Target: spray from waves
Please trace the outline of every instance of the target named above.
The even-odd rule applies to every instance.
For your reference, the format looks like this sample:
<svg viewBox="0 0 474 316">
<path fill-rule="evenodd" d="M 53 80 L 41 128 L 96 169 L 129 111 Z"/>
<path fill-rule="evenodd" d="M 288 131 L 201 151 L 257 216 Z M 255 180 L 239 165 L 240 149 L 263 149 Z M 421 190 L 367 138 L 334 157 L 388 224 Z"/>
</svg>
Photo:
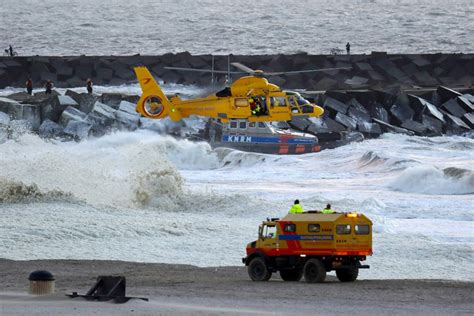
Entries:
<svg viewBox="0 0 474 316">
<path fill-rule="evenodd" d="M 152 205 L 161 209 L 166 208 L 168 209 L 174 205 L 176 205 L 176 201 L 183 195 L 183 180 L 179 173 L 176 172 L 172 169 L 167 169 L 163 170 L 158 170 L 152 171 L 137 177 L 137 186 L 134 191 L 135 195 L 135 202 L 139 205 L 144 206 L 148 206 Z"/>
<path fill-rule="evenodd" d="M 259 153 L 245 152 L 237 150 L 226 148 L 217 148 L 215 151 L 217 155 L 220 162 L 220 167 L 252 167 L 256 165 L 263 164 L 270 162 L 274 163 L 281 161 L 288 158 L 286 158 L 279 156 L 263 154 Z"/>
<path fill-rule="evenodd" d="M 410 193 L 418 193 L 440 195 L 449 195 L 474 194 L 474 172 L 470 170 L 452 167 L 441 169 L 425 166 L 418 166 L 404 170 L 388 187 L 398 191 Z"/>
<path fill-rule="evenodd" d="M 206 151 L 209 147 L 205 145 L 179 141 L 144 131 L 130 133 L 119 133 L 106 136 L 98 139 L 75 143 L 47 142 L 34 135 L 24 135 L 15 141 L 11 140 L 1 145 L 0 167 L 0 177 L 14 183 L 19 183 L 29 189 L 9 189 L 5 191 L 6 196 L 11 196 L 10 190 L 26 196 L 39 196 L 48 192 L 67 192 L 75 199 L 97 206 L 118 207 L 116 208 L 142 206 L 152 203 L 164 207 L 181 194 L 183 182 L 179 173 L 170 156 L 179 162 L 178 164 L 187 168 L 205 168 L 218 165 L 217 156 Z M 207 159 L 202 159 L 203 153 L 207 155 Z M 201 156 L 201 161 L 196 160 L 196 156 Z M 161 204 L 156 202 L 157 199 L 162 200 Z"/>
<path fill-rule="evenodd" d="M 60 191 L 62 190 L 41 191 L 36 184 L 28 185 L 21 182 L 7 180 L 7 179 L 0 178 L 0 203 L 26 203 L 41 202 L 64 201 L 69 201 L 74 198 L 71 193 Z"/>
</svg>

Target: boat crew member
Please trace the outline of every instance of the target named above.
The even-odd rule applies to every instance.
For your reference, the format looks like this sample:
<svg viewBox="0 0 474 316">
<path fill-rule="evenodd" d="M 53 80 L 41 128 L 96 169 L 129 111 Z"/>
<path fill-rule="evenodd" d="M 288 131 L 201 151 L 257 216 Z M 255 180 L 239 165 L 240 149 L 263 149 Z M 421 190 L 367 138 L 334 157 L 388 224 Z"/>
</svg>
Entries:
<svg viewBox="0 0 474 316">
<path fill-rule="evenodd" d="M 300 203 L 298 199 L 296 200 L 295 200 L 293 205 L 289 211 L 289 214 L 299 214 L 304 212 L 303 208 Z"/>
<path fill-rule="evenodd" d="M 323 214 L 331 214 L 335 213 L 335 211 L 331 209 L 331 205 L 329 203 L 328 205 L 327 203 L 326 208 L 325 207 L 322 211 Z"/>
</svg>

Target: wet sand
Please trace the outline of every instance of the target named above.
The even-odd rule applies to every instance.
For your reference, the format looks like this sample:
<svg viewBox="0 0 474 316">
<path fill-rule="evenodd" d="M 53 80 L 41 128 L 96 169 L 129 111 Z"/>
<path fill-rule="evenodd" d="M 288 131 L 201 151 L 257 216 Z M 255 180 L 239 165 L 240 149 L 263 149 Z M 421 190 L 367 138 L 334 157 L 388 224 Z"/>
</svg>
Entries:
<svg viewBox="0 0 474 316">
<path fill-rule="evenodd" d="M 119 315 L 125 314 L 144 315 L 168 315 L 275 314 L 289 315 L 362 314 L 404 314 L 437 315 L 474 314 L 474 282 L 463 282 L 444 280 L 359 280 L 353 283 L 341 283 L 335 277 L 329 276 L 324 284 L 308 284 L 304 282 L 283 282 L 276 273 L 269 282 L 251 282 L 244 267 L 226 267 L 202 268 L 186 265 L 139 263 L 112 261 L 63 260 L 15 261 L 0 259 L 0 275 L 1 279 L 0 298 L 0 315 L 72 315 L 110 314 Z M 94 283 L 98 275 L 124 275 L 127 280 L 127 296 L 147 297 L 150 301 L 132 300 L 123 304 L 116 304 L 109 302 L 86 301 L 82 298 L 69 298 L 63 294 L 75 291 L 83 295 Z M 56 279 L 56 293 L 48 296 L 32 296 L 27 294 L 29 272 L 42 269 L 52 272 Z"/>
</svg>

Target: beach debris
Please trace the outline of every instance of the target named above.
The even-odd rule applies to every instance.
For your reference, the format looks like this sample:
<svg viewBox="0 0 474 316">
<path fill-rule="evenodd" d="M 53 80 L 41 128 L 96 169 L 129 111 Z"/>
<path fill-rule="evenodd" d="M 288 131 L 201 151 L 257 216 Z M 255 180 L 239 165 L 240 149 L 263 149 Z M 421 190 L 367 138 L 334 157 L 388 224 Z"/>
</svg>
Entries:
<svg viewBox="0 0 474 316">
<path fill-rule="evenodd" d="M 52 273 L 48 271 L 44 270 L 37 270 L 30 273 L 28 280 L 30 281 L 29 293 L 33 295 L 45 295 L 54 293 L 55 287 L 55 279 Z"/>
<path fill-rule="evenodd" d="M 140 297 L 126 297 L 126 278 L 123 276 L 98 276 L 96 282 L 88 291 L 85 295 L 81 295 L 76 292 L 65 295 L 73 298 L 82 297 L 88 300 L 92 300 L 105 301 L 114 300 L 115 303 L 125 303 L 132 299 L 138 299 L 148 301 L 148 298 Z"/>
</svg>

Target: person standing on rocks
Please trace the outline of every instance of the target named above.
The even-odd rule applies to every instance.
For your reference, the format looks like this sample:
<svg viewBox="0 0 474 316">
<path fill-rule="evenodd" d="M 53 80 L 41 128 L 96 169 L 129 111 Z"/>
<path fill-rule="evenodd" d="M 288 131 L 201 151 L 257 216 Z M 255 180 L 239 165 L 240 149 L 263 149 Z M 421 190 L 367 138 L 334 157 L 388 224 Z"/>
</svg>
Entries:
<svg viewBox="0 0 474 316">
<path fill-rule="evenodd" d="M 92 94 L 93 90 L 93 84 L 91 79 L 89 78 L 87 81 L 86 88 L 87 86 L 87 92 L 90 94 Z"/>
<path fill-rule="evenodd" d="M 31 95 L 32 95 L 33 85 L 32 80 L 30 77 L 26 82 L 26 89 L 28 94 Z"/>
<path fill-rule="evenodd" d="M 346 48 L 347 55 L 350 55 L 350 43 L 348 42 L 347 41 Z"/>
<path fill-rule="evenodd" d="M 52 92 L 53 86 L 53 82 L 50 80 L 49 79 L 46 83 L 45 88 L 46 89 L 45 92 L 47 94 L 51 94 Z"/>
</svg>

